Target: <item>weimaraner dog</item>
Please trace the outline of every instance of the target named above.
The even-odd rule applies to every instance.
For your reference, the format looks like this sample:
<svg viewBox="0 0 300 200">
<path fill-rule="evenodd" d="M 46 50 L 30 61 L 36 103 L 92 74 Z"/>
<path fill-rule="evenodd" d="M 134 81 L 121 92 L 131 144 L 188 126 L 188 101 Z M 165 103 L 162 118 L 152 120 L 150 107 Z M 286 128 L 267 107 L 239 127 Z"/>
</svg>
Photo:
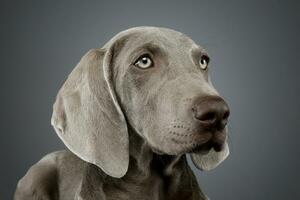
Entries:
<svg viewBox="0 0 300 200">
<path fill-rule="evenodd" d="M 93 49 L 86 53 L 71 73 L 58 93 L 54 104 L 51 122 L 57 134 L 69 150 L 58 151 L 47 155 L 29 169 L 27 173 L 19 182 L 14 196 L 15 200 L 130 200 L 201 200 L 207 198 L 198 186 L 197 181 L 186 159 L 186 154 L 189 153 L 196 167 L 203 170 L 211 170 L 221 163 L 229 154 L 226 126 L 229 114 L 229 108 L 213 86 L 208 75 L 209 56 L 202 48 L 185 35 L 170 29 L 153 27 L 137 27 L 123 31 L 114 37 L 100 49 Z"/>
</svg>

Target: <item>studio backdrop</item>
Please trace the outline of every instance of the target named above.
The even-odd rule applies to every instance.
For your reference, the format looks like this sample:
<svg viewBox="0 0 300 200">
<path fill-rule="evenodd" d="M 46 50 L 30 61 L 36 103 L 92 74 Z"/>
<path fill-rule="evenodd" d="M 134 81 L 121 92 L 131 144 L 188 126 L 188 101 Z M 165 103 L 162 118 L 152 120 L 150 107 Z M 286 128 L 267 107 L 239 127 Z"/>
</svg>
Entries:
<svg viewBox="0 0 300 200">
<path fill-rule="evenodd" d="M 66 1 L 11 1 L 5 0 L 0 3 L 0 20 L 1 24 L 0 39 L 0 55 L 1 59 L 0 76 L 1 97 L 0 102 L 0 199 L 11 199 L 18 181 L 34 163 L 50 152 L 66 148 L 55 133 L 50 123 L 52 108 L 58 90 L 83 54 L 90 49 L 100 47 L 114 35 L 123 30 L 137 26 L 156 26 L 170 28 L 184 33 L 206 49 L 211 58 L 210 73 L 213 84 L 229 104 L 231 111 L 229 126 L 229 144 L 231 153 L 227 160 L 211 172 L 201 172 L 189 162 L 202 189 L 213 200 L 229 199 L 231 200 L 300 199 L 300 161 L 299 157 L 300 135 L 299 127 L 300 113 L 299 54 L 300 36 L 300 1 L 208 1 L 204 0 L 186 1 Z"/>
</svg>

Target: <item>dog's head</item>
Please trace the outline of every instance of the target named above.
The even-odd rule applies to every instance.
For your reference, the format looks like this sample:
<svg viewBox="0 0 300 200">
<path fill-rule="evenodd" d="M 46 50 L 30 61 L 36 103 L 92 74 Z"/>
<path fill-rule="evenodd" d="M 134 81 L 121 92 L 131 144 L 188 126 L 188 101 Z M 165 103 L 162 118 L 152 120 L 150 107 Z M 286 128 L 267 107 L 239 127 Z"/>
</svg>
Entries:
<svg viewBox="0 0 300 200">
<path fill-rule="evenodd" d="M 72 72 L 58 94 L 53 108 L 52 123 L 56 131 L 68 148 L 85 161 L 95 164 L 108 174 L 114 177 L 122 177 L 127 171 L 129 160 L 128 124 L 138 134 L 148 142 L 154 152 L 161 154 L 177 155 L 185 153 L 191 153 L 194 164 L 200 169 L 209 170 L 215 167 L 225 159 L 229 153 L 227 142 L 226 129 L 227 120 L 229 115 L 229 108 L 213 86 L 208 76 L 209 62 L 209 57 L 205 51 L 184 34 L 169 29 L 150 27 L 138 27 L 121 32 L 114 37 L 101 49 L 92 50 L 87 53 Z"/>
</svg>

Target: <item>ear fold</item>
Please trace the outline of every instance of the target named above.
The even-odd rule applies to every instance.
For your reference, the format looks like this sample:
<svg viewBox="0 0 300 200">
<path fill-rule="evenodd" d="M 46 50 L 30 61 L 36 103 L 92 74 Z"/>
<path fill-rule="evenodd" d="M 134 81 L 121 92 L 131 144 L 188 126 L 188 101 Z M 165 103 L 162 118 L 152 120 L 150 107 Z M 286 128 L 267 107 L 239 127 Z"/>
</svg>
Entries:
<svg viewBox="0 0 300 200">
<path fill-rule="evenodd" d="M 101 168 L 107 174 L 114 177 L 121 177 L 125 175 L 127 171 L 129 162 L 129 148 L 128 133 L 125 118 L 118 103 L 114 89 L 114 85 L 112 79 L 112 67 L 110 64 L 112 57 L 112 52 L 98 49 L 99 50 L 90 50 L 81 60 L 69 76 L 57 95 L 56 100 L 53 106 L 53 112 L 51 122 L 55 130 L 58 135 L 69 149 L 80 158 Z"/>
<path fill-rule="evenodd" d="M 229 154 L 229 149 L 227 141 L 226 143 L 223 150 L 219 152 L 217 152 L 213 149 L 211 149 L 208 153 L 203 155 L 199 153 L 193 153 L 191 154 L 191 158 L 196 167 L 202 170 L 206 171 L 214 169 L 216 167 L 227 158 Z"/>
</svg>

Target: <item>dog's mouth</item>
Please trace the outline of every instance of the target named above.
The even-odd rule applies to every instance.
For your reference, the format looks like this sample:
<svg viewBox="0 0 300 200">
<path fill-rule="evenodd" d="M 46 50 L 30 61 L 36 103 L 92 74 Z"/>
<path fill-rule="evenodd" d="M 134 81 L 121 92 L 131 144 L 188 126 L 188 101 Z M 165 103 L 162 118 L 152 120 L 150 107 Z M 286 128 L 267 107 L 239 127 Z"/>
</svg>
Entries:
<svg viewBox="0 0 300 200">
<path fill-rule="evenodd" d="M 226 143 L 227 133 L 226 129 L 220 131 L 199 131 L 192 133 L 186 133 L 182 132 L 182 133 L 171 134 L 171 137 L 165 137 L 163 141 L 162 146 L 158 146 L 150 145 L 153 152 L 160 154 L 176 155 L 188 153 L 193 153 L 205 155 L 212 149 L 216 152 L 222 151 L 225 147 Z M 161 148 L 162 147 L 168 147 L 170 148 Z"/>
<path fill-rule="evenodd" d="M 224 143 L 220 144 L 221 143 L 217 143 L 211 140 L 209 141 L 208 142 L 204 144 L 200 144 L 194 147 L 193 147 L 186 152 L 189 153 L 199 153 L 204 154 L 208 153 L 211 149 L 213 149 L 217 152 L 223 151 L 222 150 L 224 147 Z"/>
<path fill-rule="evenodd" d="M 188 144 L 185 142 L 181 142 L 181 144 L 186 144 L 182 146 L 184 147 L 184 150 L 183 151 L 187 153 L 197 153 L 204 154 L 208 153 L 211 149 L 214 149 L 214 151 L 219 152 L 223 150 L 225 145 L 226 137 L 226 132 L 224 131 L 221 132 L 209 133 L 201 135 L 196 135 L 199 137 L 195 137 L 194 142 Z M 179 142 L 175 140 L 174 140 L 172 141 L 176 141 L 177 144 Z"/>
</svg>

